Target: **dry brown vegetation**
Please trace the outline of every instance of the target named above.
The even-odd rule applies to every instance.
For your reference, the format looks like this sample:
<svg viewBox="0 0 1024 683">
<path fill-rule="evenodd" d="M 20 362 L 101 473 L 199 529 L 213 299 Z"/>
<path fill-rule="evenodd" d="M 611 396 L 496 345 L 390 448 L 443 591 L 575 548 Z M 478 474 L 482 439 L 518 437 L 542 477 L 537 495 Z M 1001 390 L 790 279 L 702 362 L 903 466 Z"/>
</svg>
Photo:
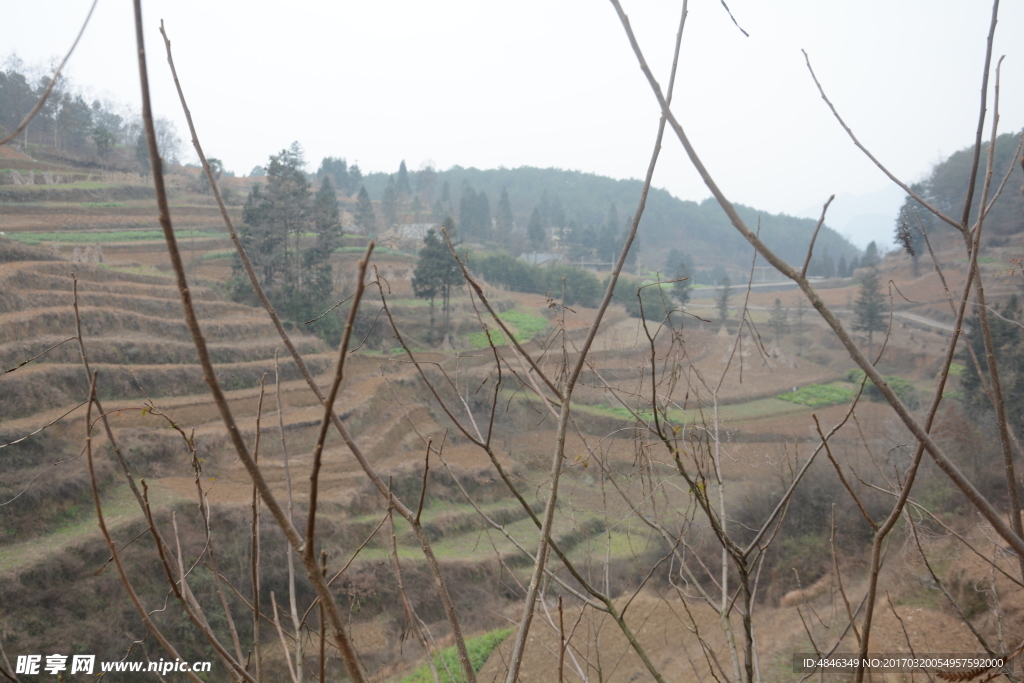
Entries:
<svg viewBox="0 0 1024 683">
<path fill-rule="evenodd" d="M 68 261 L 71 244 L 30 248 L 0 237 L 0 366 L 0 458 L 0 641 L 6 653 L 87 652 L 109 660 L 165 657 L 171 645 L 190 659 L 218 659 L 217 680 L 315 679 L 324 662 L 331 680 L 357 669 L 366 680 L 398 681 L 440 649 L 510 625 L 514 628 L 479 671 L 454 671 L 479 680 L 794 680 L 793 652 L 1013 652 L 1024 633 L 1024 590 L 1011 522 L 1000 444 L 967 419 L 958 401 L 930 401 L 947 369 L 955 319 L 937 270 L 953 293 L 983 277 L 990 302 L 1014 292 L 1019 239 L 976 244 L 967 262 L 960 234 L 933 237 L 937 268 L 913 277 L 906 255 L 891 253 L 880 266 L 893 314 L 877 373 L 908 379 L 922 399 L 917 407 L 867 400 L 844 376 L 863 360 L 863 339 L 845 339 L 858 289 L 851 280 L 816 290 L 791 272 L 804 291 L 739 294 L 725 326 L 699 301 L 666 320 L 637 320 L 620 307 L 563 309 L 557 298 L 498 291 L 485 283 L 461 288 L 454 301 L 452 347 L 429 345 L 429 310 L 412 299 L 409 255 L 373 256 L 365 279 L 356 254 L 333 255 L 338 295 L 372 282 L 350 314 L 356 332 L 339 353 L 292 323 L 286 332 L 322 394 L 339 381 L 337 397 L 327 411 L 264 310 L 230 302 L 223 296 L 233 260 L 214 257 L 234 246 L 225 236 L 178 240 L 184 264 L 176 268 L 161 240 L 104 241 L 102 265 Z M 140 185 L 107 183 L 92 188 L 51 186 L 34 198 L 0 189 L 5 232 L 72 232 L 84 246 L 105 230 L 155 230 L 153 199 Z M 497 312 L 513 309 L 549 320 L 547 332 L 523 344 L 478 348 L 470 335 L 500 323 L 487 315 L 484 297 Z M 175 229 L 213 230 L 222 224 L 218 205 L 179 177 L 168 190 Z M 1002 515 L 996 522 L 928 458 L 921 423 L 932 441 Z M 776 398 L 796 388 L 832 382 L 858 396 L 852 402 L 810 407 Z M 806 311 L 802 330 L 773 335 L 768 312 L 777 296 L 793 315 L 809 296 L 832 318 Z M 303 559 L 320 562 L 325 560 L 332 608 L 344 627 L 324 626 L 315 576 L 304 577 Z M 67 169 L 22 158 L 0 146 L 0 168 Z M 118 560 L 98 531 L 94 492 Z M 148 491 L 141 511 L 123 470 Z M 300 627 L 289 611 L 291 602 L 312 615 Z M 253 626 L 253 593 L 258 593 L 263 626 Z M 138 610 L 124 595 L 129 582 L 146 609 Z M 118 452 L 97 420 L 101 403 Z M 271 515 L 287 500 L 288 524 Z M 327 632 L 326 658 L 318 658 L 318 641 Z M 120 202 L 125 206 L 82 206 L 83 201 Z M 328 430 L 332 410 L 345 430 Z M 212 381 L 199 362 L 208 359 L 216 372 Z M 300 543 L 312 510 L 317 524 Z M 980 247 L 992 262 L 976 263 Z"/>
</svg>

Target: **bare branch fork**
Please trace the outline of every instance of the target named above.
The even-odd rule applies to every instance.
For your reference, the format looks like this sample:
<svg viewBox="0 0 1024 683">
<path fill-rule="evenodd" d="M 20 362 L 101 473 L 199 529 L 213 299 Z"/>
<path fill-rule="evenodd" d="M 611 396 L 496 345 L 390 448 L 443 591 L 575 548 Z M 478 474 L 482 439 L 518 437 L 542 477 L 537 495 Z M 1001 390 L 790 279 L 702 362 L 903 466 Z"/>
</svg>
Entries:
<svg viewBox="0 0 1024 683">
<path fill-rule="evenodd" d="M 735 227 L 771 265 L 798 284 L 814 307 L 840 340 L 850 356 L 875 384 L 904 424 L 923 445 L 936 463 L 1011 547 L 1024 556 L 1024 541 L 1007 523 L 992 505 L 963 474 L 921 425 L 915 420 L 873 365 L 858 348 L 841 323 L 821 299 L 806 278 L 772 251 L 750 230 L 708 172 L 670 108 L 657 81 L 648 67 L 625 14 L 618 0 L 610 0 L 618 15 L 640 65 L 665 116 L 679 139 L 692 163 Z"/>
<path fill-rule="evenodd" d="M 335 632 L 334 636 L 350 677 L 355 681 L 364 682 L 365 678 L 345 630 L 340 612 L 315 560 L 309 563 L 304 540 L 292 524 L 286 511 L 276 499 L 243 440 L 225 396 L 217 379 L 194 308 L 191 295 L 171 221 L 163 174 L 163 167 L 157 144 L 150 99 L 142 19 L 141 0 L 134 0 L 135 27 L 142 98 L 142 112 L 159 212 L 159 219 L 175 274 L 186 321 L 200 360 L 206 382 L 240 460 L 246 468 L 268 509 L 294 549 L 302 554 L 309 578 L 323 602 Z"/>
<path fill-rule="evenodd" d="M 551 462 L 550 477 L 550 492 L 545 508 L 540 540 L 533 572 L 525 600 L 524 612 L 512 651 L 512 660 L 506 679 L 506 683 L 516 683 L 541 581 L 547 561 L 566 438 L 571 409 L 571 397 L 605 313 L 611 301 L 619 276 L 636 235 L 640 220 L 644 211 L 648 194 L 659 155 L 666 122 L 666 109 L 660 119 L 656 140 L 636 211 L 623 246 L 610 275 L 606 290 L 585 340 L 578 351 L 578 356 L 559 395 L 561 404 L 556 432 L 556 440 Z M 680 45 L 687 12 L 687 5 L 684 0 L 676 44 L 676 50 L 669 82 L 669 99 L 672 95 Z M 643 653 L 639 653 L 649 671 L 660 683 L 663 679 Z"/>
<path fill-rule="evenodd" d="M 18 125 L 12 133 L 0 140 L 0 145 L 6 144 L 13 140 L 23 131 L 42 108 L 52 91 L 60 76 L 62 70 L 76 47 L 86 28 L 99 0 L 94 0 L 79 32 L 67 53 L 56 69 L 46 89 L 34 106 Z"/>
<path fill-rule="evenodd" d="M 161 26 L 169 64 L 189 127 L 193 144 L 207 174 L 213 193 L 230 236 L 254 290 L 309 387 L 323 404 L 327 400 L 284 328 L 277 314 L 263 290 L 231 220 L 203 151 L 174 66 L 169 37 Z M 413 525 L 425 557 L 433 575 L 452 630 L 463 669 L 470 682 L 475 678 L 452 601 L 446 587 L 437 562 L 430 547 L 429 538 L 419 525 Z M 410 522 L 414 513 L 394 494 L 369 462 L 362 450 L 333 409 L 325 412 L 364 472 L 391 506 Z M 318 576 L 322 573 L 306 564 L 306 568 L 317 590 L 319 598 L 327 603 L 326 610 L 334 628 L 340 628 L 340 615 L 336 621 L 337 606 L 327 592 L 327 584 L 321 586 L 314 574 Z M 294 538 L 288 530 L 295 531 L 290 522 L 282 528 L 296 552 L 305 553 L 303 546 L 294 542 L 299 538 L 296 530 Z M 282 510 L 282 515 L 273 514 L 280 525 L 285 518 Z M 352 667 L 358 667 L 353 654 Z M 350 661 L 346 658 L 347 668 Z"/>
</svg>

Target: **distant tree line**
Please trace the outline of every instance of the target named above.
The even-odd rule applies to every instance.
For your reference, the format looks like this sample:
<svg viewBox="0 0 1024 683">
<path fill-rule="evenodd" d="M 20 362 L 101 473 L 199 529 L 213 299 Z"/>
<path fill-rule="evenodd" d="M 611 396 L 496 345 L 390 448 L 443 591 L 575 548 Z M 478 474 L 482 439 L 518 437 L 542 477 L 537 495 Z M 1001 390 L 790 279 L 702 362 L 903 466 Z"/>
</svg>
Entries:
<svg viewBox="0 0 1024 683">
<path fill-rule="evenodd" d="M 462 231 L 461 201 L 463 192 L 468 186 L 477 197 L 482 193 L 488 198 L 492 233 L 485 246 L 508 249 L 512 254 L 550 249 L 556 244 L 573 249 L 574 262 L 610 262 L 617 254 L 627 222 L 622 207 L 635 207 L 642 184 L 639 180 L 618 180 L 582 172 L 524 167 L 483 170 L 456 166 L 442 172 L 429 167 L 408 173 L 413 192 L 407 207 L 418 197 L 425 217 L 436 223 L 451 215 Z M 721 263 L 729 273 L 749 267 L 750 247 L 730 225 L 715 203 L 683 201 L 658 188 L 651 188 L 639 233 L 641 242 L 632 249 L 645 253 L 650 266 L 658 268 L 666 251 L 682 244 L 697 260 Z M 760 217 L 762 238 L 788 262 L 801 265 L 816 221 L 782 215 L 771 215 L 737 204 L 737 211 L 748 221 L 756 224 Z M 859 250 L 826 225 L 818 236 L 816 251 L 828 250 L 837 265 L 844 256 L 848 267 L 852 258 L 861 256 Z M 372 199 L 379 202 L 392 174 L 371 173 L 364 176 L 363 183 Z M 498 206 L 503 195 L 509 198 L 508 213 L 503 223 Z M 614 204 L 619 215 L 612 224 L 609 220 L 610 206 Z M 467 201 L 468 218 L 474 215 Z M 468 222 L 479 225 L 475 216 Z"/>
<path fill-rule="evenodd" d="M 994 189 L 1009 171 L 1010 177 L 1005 191 L 999 195 L 986 216 L 984 231 L 998 239 L 1024 232 L 1024 194 L 1019 190 L 1024 184 L 1024 169 L 1015 155 L 1021 131 L 1005 133 L 997 137 L 993 162 Z M 973 149 L 966 148 L 954 153 L 933 168 L 929 176 L 922 182 L 909 186 L 915 193 L 948 215 L 959 217 L 964 205 L 973 157 Z M 895 241 L 906 248 L 909 240 L 911 248 L 919 255 L 925 249 L 921 228 L 932 235 L 953 229 L 907 195 L 897 220 Z M 980 172 L 977 176 L 970 223 L 976 222 L 985 172 Z M 981 154 L 983 164 L 988 155 L 989 142 L 982 142 Z"/>
<path fill-rule="evenodd" d="M 90 103 L 66 76 L 61 76 L 40 111 L 17 139 L 22 146 L 47 147 L 58 153 L 81 158 L 94 156 L 102 163 L 123 166 L 127 164 L 138 166 L 137 170 L 148 171 L 148 156 L 139 113 L 123 104 L 95 99 Z M 49 83 L 50 75 L 31 75 L 19 58 L 11 56 L 0 71 L 0 136 L 14 130 L 43 94 Z M 160 117 L 156 122 L 158 145 L 165 163 L 178 163 L 181 144 L 173 123 Z M 140 145 L 145 151 L 143 156 L 138 151 Z"/>
</svg>

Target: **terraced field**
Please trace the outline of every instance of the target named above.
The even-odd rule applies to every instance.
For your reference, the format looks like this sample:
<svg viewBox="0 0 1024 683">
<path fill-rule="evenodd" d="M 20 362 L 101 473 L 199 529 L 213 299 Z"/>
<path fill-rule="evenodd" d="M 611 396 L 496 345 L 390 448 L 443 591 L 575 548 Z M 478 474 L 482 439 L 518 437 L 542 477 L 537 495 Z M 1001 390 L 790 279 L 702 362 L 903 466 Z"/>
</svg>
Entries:
<svg viewBox="0 0 1024 683">
<path fill-rule="evenodd" d="M 246 596 L 253 484 L 237 460 L 199 368 L 148 198 L 136 190 L 85 182 L 64 186 L 0 187 L 0 229 L 17 241 L 0 237 L 0 371 L 0 417 L 0 444 L 0 459 L 0 636 L 16 632 L 19 651 L 59 647 L 115 655 L 139 634 L 138 621 L 112 571 L 97 572 L 110 558 L 98 533 L 83 453 L 88 378 L 76 337 L 78 326 L 114 436 L 135 478 L 144 480 L 160 526 L 180 525 L 183 554 L 199 558 L 207 532 L 197 504 L 197 485 L 209 506 L 210 528 L 224 575 Z M 470 635 L 493 633 L 518 615 L 529 558 L 538 541 L 536 526 L 498 478 L 486 454 L 467 439 L 434 400 L 388 328 L 380 328 L 350 356 L 336 409 L 373 467 L 413 506 L 427 485 L 422 519 Z M 574 562 L 624 604 L 632 588 L 665 557 L 666 549 L 632 513 L 647 500 L 679 513 L 672 524 L 704 524 L 663 445 L 650 436 L 651 346 L 637 320 L 612 307 L 575 394 L 576 410 L 553 537 Z M 729 524 L 748 525 L 816 441 L 812 412 L 826 428 L 844 417 L 846 405 L 806 405 L 777 397 L 796 388 L 839 383 L 850 365 L 833 339 L 815 326 L 802 353 L 788 340 L 734 346 L 736 328 L 690 316 L 679 339 L 660 331 L 655 347 L 666 362 L 658 390 L 668 421 L 696 466 L 716 434 L 732 510 Z M 264 475 L 276 495 L 292 499 L 297 521 L 305 517 L 314 442 L 324 412 L 263 312 L 221 296 L 233 262 L 215 210 L 206 198 L 178 189 L 173 210 L 192 282 L 192 293 L 216 370 L 247 443 L 256 446 Z M 318 517 L 332 570 L 353 562 L 337 585 L 364 663 L 384 680 L 398 680 L 423 661 L 400 612 L 391 561 L 391 543 L 381 498 L 338 435 L 330 431 L 320 478 Z M 381 253 L 378 264 L 391 289 L 393 313 L 459 420 L 485 430 L 494 357 L 464 291 L 453 298 L 453 333 L 444 345 L 428 343 L 429 306 L 411 295 L 409 255 Z M 499 460 L 536 511 L 546 498 L 555 420 L 531 390 L 509 376 L 524 370 L 505 344 L 497 350 L 505 373 L 491 442 Z M 149 603 L 157 605 L 167 592 L 150 541 L 132 543 L 146 527 L 100 425 L 93 425 L 98 485 L 111 528 Z M 596 311 L 580 307 L 561 320 L 551 316 L 546 297 L 486 289 L 505 319 L 553 378 L 563 358 L 587 333 Z M 780 559 L 766 568 L 760 622 L 777 652 L 795 651 L 803 635 L 794 613 L 775 606 L 782 593 L 795 586 L 791 568 L 818 574 L 827 570 L 806 534 L 778 550 Z M 661 577 L 636 599 L 630 618 L 666 671 L 707 673 L 703 655 L 664 634 L 681 632 L 682 617 L 655 597 L 675 593 Z M 449 634 L 416 540 L 407 523 L 396 521 L 396 546 L 412 601 L 442 646 Z M 899 434 L 880 405 L 865 402 L 832 444 L 836 457 L 853 459 L 863 440 L 897 452 L 889 442 Z M 605 680 L 634 680 L 639 664 L 601 619 L 583 616 L 587 645 L 617 658 Z M 939 334 L 897 329 L 891 341 L 896 356 L 923 390 L 932 383 L 929 354 L 915 350 L 917 339 L 939 342 Z M 281 533 L 263 518 L 264 592 L 288 593 Z M 336 352 L 294 324 L 291 337 L 322 388 L 328 383 Z M 528 651 L 524 680 L 546 680 L 550 622 Z M 354 246 L 335 254 L 336 278 L 353 277 Z M 101 244 L 103 263 L 73 262 L 73 248 Z M 425 438 L 444 445 L 444 464 L 433 461 L 424 479 Z M 482 674 L 498 673 L 509 644 L 503 643 Z M 168 629 L 187 630 L 178 614 L 158 616 Z M 907 584 L 894 599 L 920 600 L 920 587 Z M 753 321 L 764 328 L 768 301 L 757 301 Z M 464 490 L 504 532 L 495 529 L 466 500 Z M 267 669 L 285 677 L 284 660 L 270 658 Z M 381 301 L 370 295 L 363 308 L 376 317 Z M 714 629 L 712 615 L 695 610 L 698 623 Z M 941 610 L 925 604 L 923 617 L 942 620 Z M 209 577 L 194 588 L 212 600 Z M 300 585 L 298 601 L 308 605 L 312 592 Z M 882 621 L 882 632 L 897 634 L 895 625 Z M 787 661 L 763 664 L 783 672 Z"/>
</svg>

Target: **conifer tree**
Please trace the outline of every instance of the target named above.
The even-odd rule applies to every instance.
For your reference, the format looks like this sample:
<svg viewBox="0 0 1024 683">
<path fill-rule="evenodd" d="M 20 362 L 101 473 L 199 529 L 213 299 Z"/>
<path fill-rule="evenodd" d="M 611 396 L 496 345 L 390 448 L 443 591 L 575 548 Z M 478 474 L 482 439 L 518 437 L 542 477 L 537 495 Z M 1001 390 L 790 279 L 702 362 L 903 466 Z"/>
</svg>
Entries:
<svg viewBox="0 0 1024 683">
<path fill-rule="evenodd" d="M 773 329 L 775 336 L 776 342 L 780 336 L 789 331 L 788 310 L 782 306 L 780 298 L 776 298 L 774 304 L 768 325 Z"/>
<path fill-rule="evenodd" d="M 376 224 L 376 216 L 369 195 L 364 186 L 360 186 L 357 202 L 355 217 L 356 226 L 361 229 L 363 233 L 369 236 L 375 236 L 377 231 Z"/>
<path fill-rule="evenodd" d="M 881 290 L 881 282 L 877 267 L 873 265 L 861 276 L 859 295 L 854 305 L 855 320 L 853 327 L 855 331 L 866 331 L 868 335 L 869 359 L 873 360 L 873 332 L 878 331 L 884 331 L 887 327 L 884 315 L 884 296 Z"/>
<path fill-rule="evenodd" d="M 304 253 L 306 278 L 304 284 L 305 293 L 315 300 L 327 299 L 333 290 L 333 274 L 330 257 L 340 240 L 342 232 L 340 220 L 340 213 L 334 188 L 329 177 L 325 175 L 322 179 L 320 188 L 313 199 L 313 220 L 316 237 L 315 245 Z"/>
<path fill-rule="evenodd" d="M 690 296 L 690 289 L 692 282 L 692 277 L 689 268 L 681 256 L 677 259 L 678 263 L 673 274 L 673 279 L 677 280 L 672 285 L 672 295 L 680 305 L 685 307 L 689 300 Z"/>
<path fill-rule="evenodd" d="M 434 301 L 439 295 L 442 299 L 444 318 L 444 327 L 443 334 L 447 334 L 449 323 L 450 299 L 451 290 L 462 283 L 461 270 L 444 240 L 431 228 L 424 239 L 424 244 L 419 253 L 419 260 L 415 269 L 412 282 L 415 297 L 429 299 L 431 307 L 431 336 L 433 340 L 434 318 Z M 450 217 L 443 222 L 443 227 L 451 236 L 455 228 L 454 223 Z"/>
<path fill-rule="evenodd" d="M 387 230 L 397 223 L 398 204 L 400 191 L 395 181 L 394 176 L 391 176 L 384 190 L 381 202 L 381 211 L 384 223 L 383 228 Z"/>
<path fill-rule="evenodd" d="M 724 324 L 728 317 L 728 310 L 730 297 L 732 292 L 731 281 L 729 277 L 725 275 L 721 281 L 716 296 L 716 308 L 720 322 Z"/>
<path fill-rule="evenodd" d="M 496 210 L 496 226 L 497 233 L 495 237 L 501 246 L 507 246 L 509 243 L 514 223 L 513 216 L 507 189 L 503 189 Z"/>
<path fill-rule="evenodd" d="M 529 221 L 527 234 L 530 244 L 534 251 L 538 251 L 543 245 L 546 236 L 546 232 L 543 225 L 541 215 L 539 208 L 534 208 Z"/>
<path fill-rule="evenodd" d="M 339 207 L 334 187 L 329 176 L 324 175 L 321 185 L 314 198 L 313 205 L 313 214 L 316 237 L 316 250 L 321 253 L 330 253 L 338 245 L 342 232 L 341 228 Z"/>
<path fill-rule="evenodd" d="M 861 262 L 861 266 L 866 267 L 872 267 L 879 264 L 880 260 L 879 250 L 875 241 L 871 241 L 866 248 L 864 257 Z"/>
<path fill-rule="evenodd" d="M 411 187 L 409 181 L 408 173 L 405 161 L 402 160 L 398 171 L 398 175 L 396 183 L 397 189 L 401 196 L 407 196 L 412 194 Z"/>
</svg>

